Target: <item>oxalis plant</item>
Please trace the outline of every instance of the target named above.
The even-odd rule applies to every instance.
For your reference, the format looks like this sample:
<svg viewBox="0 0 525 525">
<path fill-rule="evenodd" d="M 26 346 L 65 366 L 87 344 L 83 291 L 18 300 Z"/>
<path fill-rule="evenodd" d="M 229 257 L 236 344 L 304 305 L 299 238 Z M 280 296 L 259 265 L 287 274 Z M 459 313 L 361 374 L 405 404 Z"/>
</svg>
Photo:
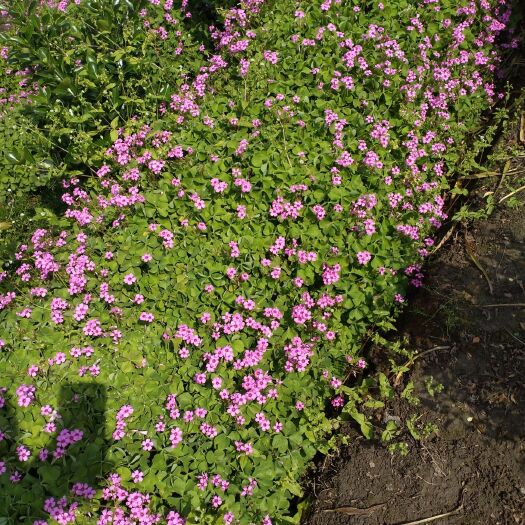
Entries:
<svg viewBox="0 0 525 525">
<path fill-rule="evenodd" d="M 50 183 L 50 178 L 62 178 L 64 164 L 69 174 L 88 175 L 95 163 L 102 160 L 104 151 L 116 137 L 117 129 L 133 116 L 150 120 L 158 115 L 158 102 L 167 98 L 184 77 L 197 71 L 203 63 L 204 46 L 193 39 L 202 24 L 178 10 L 164 9 L 156 2 L 153 6 L 146 0 L 84 0 L 80 2 L 46 2 L 15 0 L 7 4 L 0 4 L 4 29 L 0 34 L 0 43 L 3 47 L 2 69 L 5 98 L 0 106 L 0 113 L 11 118 L 2 128 L 4 148 L 0 166 L 0 197 L 21 196 Z M 16 143 L 12 136 L 23 139 Z"/>
<path fill-rule="evenodd" d="M 433 236 L 445 218 L 444 201 L 450 175 L 463 157 L 468 131 L 500 97 L 491 79 L 500 59 L 495 43 L 510 18 L 505 2 L 367 2 L 247 0 L 223 14 L 221 22 L 209 28 L 210 52 L 202 51 L 197 68 L 175 80 L 165 97 L 147 107 L 151 113 L 114 125 L 102 118 L 102 133 L 111 137 L 92 158 L 85 158 L 86 171 L 67 173 L 62 183 L 65 211 L 49 228 L 39 228 L 19 246 L 11 269 L 1 273 L 0 318 L 0 518 L 3 523 L 170 524 L 298 524 L 301 515 L 290 502 L 303 494 L 299 481 L 317 451 L 326 451 L 334 422 L 345 415 L 354 419 L 369 438 L 373 430 L 362 411 L 363 388 L 357 378 L 368 368 L 362 342 L 370 327 L 386 331 L 405 300 L 408 285 L 421 286 L 421 264 L 434 243 Z M 146 31 L 186 38 L 182 21 L 193 16 L 188 2 L 150 1 L 139 12 Z M 84 0 L 39 3 L 40 16 L 78 17 Z M 86 17 L 81 35 L 95 39 L 106 30 Z M 159 50 L 159 62 L 168 64 L 177 48 Z M 87 78 L 100 90 L 102 85 L 86 71 Z M 58 84 L 50 96 L 61 97 Z"/>
</svg>

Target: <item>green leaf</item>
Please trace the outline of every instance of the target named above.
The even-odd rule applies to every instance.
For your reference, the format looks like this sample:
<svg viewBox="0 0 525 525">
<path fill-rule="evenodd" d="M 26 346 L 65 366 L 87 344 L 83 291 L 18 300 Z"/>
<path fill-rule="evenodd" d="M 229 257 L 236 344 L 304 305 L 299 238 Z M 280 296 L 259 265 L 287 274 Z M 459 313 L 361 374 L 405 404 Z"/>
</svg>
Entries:
<svg viewBox="0 0 525 525">
<path fill-rule="evenodd" d="M 379 377 L 380 393 L 381 397 L 387 399 L 392 399 L 394 396 L 394 391 L 389 382 L 388 379 L 384 373 L 379 373 Z"/>
<path fill-rule="evenodd" d="M 251 161 L 252 166 L 257 167 L 261 167 L 263 163 L 267 161 L 268 160 L 268 156 L 267 152 L 263 152 L 261 151 L 256 153 L 252 156 Z"/>
<path fill-rule="evenodd" d="M 44 483 L 53 486 L 60 476 L 60 468 L 55 465 L 45 465 L 38 468 L 38 472 L 42 479 Z"/>
<path fill-rule="evenodd" d="M 288 478 L 283 481 L 282 485 L 284 489 L 289 490 L 294 496 L 301 497 L 303 496 L 303 491 L 299 483 L 294 480 Z"/>
<path fill-rule="evenodd" d="M 414 382 L 410 381 L 405 388 L 402 393 L 401 396 L 409 402 L 410 404 L 414 405 L 418 405 L 420 402 L 418 398 L 414 395 L 415 389 Z"/>
<path fill-rule="evenodd" d="M 360 413 L 355 410 L 349 412 L 352 418 L 360 425 L 360 429 L 362 433 L 367 439 L 371 439 L 373 436 L 373 427 L 364 414 Z"/>
<path fill-rule="evenodd" d="M 5 155 L 10 162 L 14 164 L 18 164 L 21 162 L 21 158 L 18 156 L 13 152 L 7 152 Z"/>
<path fill-rule="evenodd" d="M 243 352 L 245 348 L 244 345 L 243 341 L 239 339 L 235 339 L 231 344 L 232 347 L 236 354 L 239 354 Z"/>
<path fill-rule="evenodd" d="M 272 441 L 272 446 L 275 448 L 282 454 L 288 450 L 288 441 L 286 437 L 279 433 L 274 436 L 274 437 Z"/>
</svg>

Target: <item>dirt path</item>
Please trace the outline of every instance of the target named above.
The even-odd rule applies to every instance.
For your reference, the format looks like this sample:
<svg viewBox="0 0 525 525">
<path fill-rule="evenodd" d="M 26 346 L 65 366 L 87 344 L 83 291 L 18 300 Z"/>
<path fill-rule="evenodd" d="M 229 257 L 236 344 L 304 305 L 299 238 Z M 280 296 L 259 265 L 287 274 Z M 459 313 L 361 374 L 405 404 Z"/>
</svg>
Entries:
<svg viewBox="0 0 525 525">
<path fill-rule="evenodd" d="M 460 230 L 428 267 L 427 288 L 415 295 L 400 327 L 401 333 L 409 336 L 412 347 L 422 350 L 438 347 L 449 347 L 429 353 L 417 361 L 410 378 L 416 385 L 422 404 L 414 410 L 426 420 L 435 422 L 439 428 L 438 436 L 419 443 L 409 438 L 410 453 L 406 456 L 393 455 L 378 443 L 368 443 L 350 428 L 351 444 L 341 448 L 339 456 L 320 463 L 311 489 L 316 499 L 305 525 L 403 525 L 453 511 L 457 512 L 425 523 L 440 525 L 525 525 L 525 206 L 513 211 L 499 210 L 486 221 L 480 221 L 466 234 Z M 444 386 L 443 393 L 430 396 L 423 385 L 429 375 Z M 349 507 L 344 511 L 332 511 L 341 507 Z M 492 304 L 516 305 L 496 307 Z"/>
</svg>

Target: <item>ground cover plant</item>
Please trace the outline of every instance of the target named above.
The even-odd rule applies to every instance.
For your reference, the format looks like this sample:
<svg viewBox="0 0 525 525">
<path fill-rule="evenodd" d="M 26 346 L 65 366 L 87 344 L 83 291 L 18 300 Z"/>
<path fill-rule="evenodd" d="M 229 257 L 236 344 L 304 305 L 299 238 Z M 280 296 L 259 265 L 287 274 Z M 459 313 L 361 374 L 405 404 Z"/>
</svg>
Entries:
<svg viewBox="0 0 525 525">
<path fill-rule="evenodd" d="M 492 79 L 499 60 L 495 42 L 510 18 L 505 2 L 396 2 L 396 6 L 369 2 L 248 0 L 218 16 L 206 42 L 189 46 L 192 68 L 168 71 L 169 93 L 148 100 L 147 112 L 117 121 L 102 118 L 100 149 L 76 162 L 77 127 L 67 146 L 61 200 L 66 209 L 45 228 L 38 228 L 18 248 L 12 267 L 1 273 L 0 318 L 0 516 L 5 523 L 139 523 L 268 524 L 298 523 L 301 510 L 290 502 L 302 493 L 299 479 L 317 451 L 326 451 L 335 413 L 353 418 L 368 437 L 373 430 L 360 409 L 368 394 L 357 378 L 367 366 L 361 343 L 371 328 L 387 330 L 405 298 L 408 285 L 421 285 L 421 264 L 433 246 L 433 234 L 445 217 L 444 204 L 450 176 L 463 159 L 469 133 L 477 127 L 480 116 L 500 99 Z M 187 2 L 152 0 L 137 13 L 148 37 L 184 39 L 184 20 L 192 17 Z M 75 2 L 20 3 L 44 16 L 83 20 L 89 30 L 89 3 Z M 1 53 L 11 66 L 26 66 L 23 39 L 15 36 Z M 59 101 L 65 88 L 67 104 L 77 104 L 62 81 L 49 86 L 48 97 Z M 159 64 L 168 64 L 177 52 L 172 48 L 159 51 Z M 101 90 L 95 74 L 88 89 Z M 89 48 L 81 46 L 89 65 Z"/>
<path fill-rule="evenodd" d="M 0 63 L 0 113 L 2 120 L 0 131 L 0 200 L 3 205 L 0 211 L 0 222 L 17 221 L 17 230 L 4 230 L 0 255 L 2 262 L 14 253 L 13 244 L 19 237 L 18 229 L 35 228 L 43 220 L 38 208 L 46 208 L 46 215 L 60 212 L 60 179 L 65 176 L 94 174 L 94 166 L 102 160 L 104 151 L 116 137 L 117 129 L 133 116 L 150 120 L 158 115 L 159 101 L 164 100 L 175 87 L 172 83 L 202 66 L 204 45 L 200 40 L 205 24 L 202 15 L 189 17 L 186 10 L 175 10 L 165 18 L 166 9 L 153 6 L 145 0 L 130 2 L 111 2 L 92 0 L 74 4 L 65 12 L 66 4 L 57 4 L 53 10 L 35 2 L 15 1 L 1 7 L 4 32 L 0 32 L 2 56 Z M 26 208 L 25 221 L 15 214 L 21 208 Z M 217 18 L 209 8 L 208 22 Z M 147 18 L 144 9 L 150 6 Z M 199 11 L 206 12 L 199 3 Z"/>
</svg>

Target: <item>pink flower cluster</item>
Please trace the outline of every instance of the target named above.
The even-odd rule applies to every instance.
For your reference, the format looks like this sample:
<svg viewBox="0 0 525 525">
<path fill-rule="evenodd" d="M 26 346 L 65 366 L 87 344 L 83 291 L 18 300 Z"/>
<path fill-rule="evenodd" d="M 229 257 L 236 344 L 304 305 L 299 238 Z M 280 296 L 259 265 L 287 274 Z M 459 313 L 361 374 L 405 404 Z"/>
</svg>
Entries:
<svg viewBox="0 0 525 525">
<path fill-rule="evenodd" d="M 53 454 L 53 458 L 56 459 L 60 458 L 64 456 L 67 448 L 73 445 L 79 441 L 83 438 L 83 431 L 78 429 L 70 430 L 65 428 L 62 429 L 57 437 L 57 446 Z"/>
<path fill-rule="evenodd" d="M 17 402 L 20 407 L 27 407 L 34 401 L 36 393 L 36 386 L 32 385 L 21 384 L 16 390 L 16 394 L 18 398 Z"/>
<path fill-rule="evenodd" d="M 117 441 L 121 440 L 125 434 L 125 430 L 127 425 L 126 420 L 128 418 L 133 414 L 134 410 L 132 406 L 129 405 L 125 405 L 121 407 L 116 416 L 116 427 L 113 433 L 113 440 Z"/>
</svg>

